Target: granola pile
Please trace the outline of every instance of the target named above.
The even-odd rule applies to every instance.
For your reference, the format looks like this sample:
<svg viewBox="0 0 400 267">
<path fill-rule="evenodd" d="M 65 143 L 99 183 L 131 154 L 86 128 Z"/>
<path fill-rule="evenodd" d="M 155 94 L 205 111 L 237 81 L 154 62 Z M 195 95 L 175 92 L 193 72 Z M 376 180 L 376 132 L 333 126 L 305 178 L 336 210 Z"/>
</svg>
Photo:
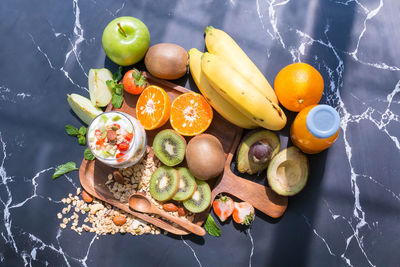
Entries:
<svg viewBox="0 0 400 267">
<path fill-rule="evenodd" d="M 69 227 L 80 235 L 83 231 L 89 232 L 93 232 L 99 235 L 122 233 L 129 233 L 133 235 L 152 234 L 160 234 L 162 231 L 155 226 L 100 200 L 95 198 L 78 188 L 75 195 L 71 193 L 66 197 L 61 200 L 65 205 L 61 212 L 57 214 L 57 218 L 61 220 L 60 227 L 64 229 Z M 149 186 L 151 175 L 161 164 L 155 156 L 148 151 L 142 161 L 135 165 L 127 168 L 120 169 L 109 174 L 105 184 L 115 198 L 124 203 L 127 203 L 130 196 L 138 191 L 144 192 L 159 208 L 163 209 L 163 203 L 157 201 L 152 198 L 149 191 Z M 180 216 L 177 211 L 168 213 L 192 221 L 194 218 L 194 214 L 188 212 Z M 158 217 L 155 214 L 150 216 Z M 166 230 L 162 233 L 167 234 Z"/>
</svg>

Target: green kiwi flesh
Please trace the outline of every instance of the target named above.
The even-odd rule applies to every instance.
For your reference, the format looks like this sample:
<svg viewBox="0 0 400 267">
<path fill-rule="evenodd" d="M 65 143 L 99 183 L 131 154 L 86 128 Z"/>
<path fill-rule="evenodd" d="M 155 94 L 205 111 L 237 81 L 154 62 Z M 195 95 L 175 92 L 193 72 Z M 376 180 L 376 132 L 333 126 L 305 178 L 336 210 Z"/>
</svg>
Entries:
<svg viewBox="0 0 400 267">
<path fill-rule="evenodd" d="M 151 196 L 155 199 L 159 201 L 165 201 L 171 199 L 175 195 L 178 190 L 179 186 L 179 175 L 178 171 L 171 167 L 165 166 L 161 166 L 153 173 L 150 180 L 150 184 L 149 188 Z"/>
<path fill-rule="evenodd" d="M 186 141 L 183 137 L 173 130 L 167 129 L 159 132 L 155 137 L 153 143 L 153 149 L 154 153 L 161 162 L 168 166 L 175 166 L 182 162 L 184 158 L 185 154 L 186 146 Z"/>
<path fill-rule="evenodd" d="M 176 170 L 179 172 L 180 179 L 179 180 L 179 188 L 177 192 L 173 197 L 173 200 L 179 201 L 183 201 L 191 198 L 197 188 L 197 184 L 196 183 L 195 178 L 189 170 L 190 169 L 183 167 L 181 167 Z"/>
<path fill-rule="evenodd" d="M 210 206 L 211 202 L 211 190 L 207 182 L 200 180 L 196 179 L 197 188 L 192 197 L 189 199 L 183 202 L 184 207 L 188 210 L 194 213 L 200 213 L 204 211 Z"/>
</svg>

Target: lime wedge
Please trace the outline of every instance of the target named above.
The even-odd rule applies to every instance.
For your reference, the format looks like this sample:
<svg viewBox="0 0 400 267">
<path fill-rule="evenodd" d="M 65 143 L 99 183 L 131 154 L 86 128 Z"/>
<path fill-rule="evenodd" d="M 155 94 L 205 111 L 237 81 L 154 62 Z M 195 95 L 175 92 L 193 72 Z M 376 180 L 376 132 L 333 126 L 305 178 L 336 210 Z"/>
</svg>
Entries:
<svg viewBox="0 0 400 267">
<path fill-rule="evenodd" d="M 89 73 L 88 84 L 89 89 L 90 97 L 92 104 L 98 107 L 103 107 L 108 105 L 112 98 L 112 93 L 110 88 L 106 84 L 106 80 L 112 80 L 112 73 L 107 69 L 104 68 L 100 69 L 90 69 Z"/>
<path fill-rule="evenodd" d="M 72 95 L 68 95 L 67 100 L 71 108 L 80 119 L 84 122 L 89 125 L 91 122 L 95 117 L 103 112 L 100 108 L 94 106 L 90 100 L 89 99 L 77 94 L 70 94 Z"/>
</svg>

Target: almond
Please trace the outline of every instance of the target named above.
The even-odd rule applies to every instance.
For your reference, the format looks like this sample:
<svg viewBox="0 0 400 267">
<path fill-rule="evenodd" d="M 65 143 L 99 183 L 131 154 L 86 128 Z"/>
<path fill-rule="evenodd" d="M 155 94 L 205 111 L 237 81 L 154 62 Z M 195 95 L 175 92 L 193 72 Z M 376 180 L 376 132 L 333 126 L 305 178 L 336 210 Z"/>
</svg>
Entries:
<svg viewBox="0 0 400 267">
<path fill-rule="evenodd" d="M 178 215 L 181 216 L 185 216 L 186 212 L 184 208 L 183 207 L 179 207 L 178 210 Z"/>
<path fill-rule="evenodd" d="M 93 201 L 93 197 L 84 190 L 82 192 L 82 198 L 85 202 L 90 203 Z"/>
<path fill-rule="evenodd" d="M 178 207 L 175 204 L 171 203 L 165 203 L 167 204 L 163 204 L 163 206 L 162 206 L 164 210 L 170 212 L 174 212 L 178 211 Z"/>
<path fill-rule="evenodd" d="M 113 221 L 116 226 L 121 226 L 127 222 L 125 221 L 127 221 L 125 216 L 121 215 L 117 215 L 113 217 Z"/>
<path fill-rule="evenodd" d="M 113 176 L 115 181 L 121 184 L 124 184 L 124 179 L 122 173 L 119 171 L 117 170 L 113 172 Z"/>
</svg>

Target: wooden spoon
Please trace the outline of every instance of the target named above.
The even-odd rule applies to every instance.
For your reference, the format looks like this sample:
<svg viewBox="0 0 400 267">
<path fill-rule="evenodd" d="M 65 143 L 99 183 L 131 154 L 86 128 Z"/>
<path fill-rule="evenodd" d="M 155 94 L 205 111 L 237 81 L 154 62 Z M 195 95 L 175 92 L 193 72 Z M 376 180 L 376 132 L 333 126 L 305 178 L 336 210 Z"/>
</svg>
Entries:
<svg viewBox="0 0 400 267">
<path fill-rule="evenodd" d="M 171 215 L 155 206 L 146 196 L 137 193 L 133 195 L 129 198 L 129 207 L 134 210 L 145 213 L 149 213 L 156 214 L 168 220 L 177 224 L 187 230 L 195 234 L 203 237 L 206 233 L 205 229 L 198 225 L 194 224 L 190 222 L 177 217 Z"/>
</svg>

